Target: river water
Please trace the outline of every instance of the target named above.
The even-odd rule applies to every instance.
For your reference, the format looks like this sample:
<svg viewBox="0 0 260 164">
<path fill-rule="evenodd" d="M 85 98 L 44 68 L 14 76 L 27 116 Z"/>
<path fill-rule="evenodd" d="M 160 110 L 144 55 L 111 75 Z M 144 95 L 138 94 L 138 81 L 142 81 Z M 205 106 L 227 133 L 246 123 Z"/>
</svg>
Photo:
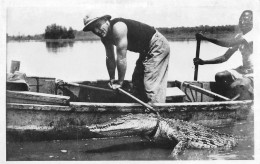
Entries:
<svg viewBox="0 0 260 164">
<path fill-rule="evenodd" d="M 29 76 L 34 76 L 53 77 L 69 81 L 78 81 L 104 79 L 108 79 L 108 74 L 106 70 L 105 59 L 105 51 L 101 42 L 99 41 L 87 41 L 65 42 L 44 42 L 29 41 L 25 42 L 7 42 L 7 71 L 10 72 L 10 65 L 12 60 L 17 60 L 21 62 L 20 71 L 24 72 Z M 196 41 L 170 41 L 171 54 L 169 72 L 169 80 L 193 80 L 194 74 L 193 58 L 195 57 L 196 49 Z M 226 63 L 215 65 L 209 65 L 199 66 L 198 80 L 205 81 L 214 80 L 214 76 L 216 72 L 225 70 L 226 69 L 234 68 L 242 64 L 241 54 L 238 52 L 230 58 Z M 202 42 L 201 45 L 200 57 L 203 59 L 207 59 L 214 58 L 225 53 L 227 48 L 220 47 L 210 43 Z M 135 62 L 139 55 L 136 53 L 128 52 L 127 57 L 128 65 L 127 67 L 126 80 L 130 80 L 135 66 Z"/>
<path fill-rule="evenodd" d="M 80 81 L 89 80 L 108 79 L 105 63 L 105 51 L 101 42 L 97 41 L 56 42 L 38 42 L 34 41 L 20 42 L 12 42 L 7 42 L 7 70 L 9 73 L 12 60 L 17 60 L 21 62 L 20 71 L 25 73 L 29 76 L 36 76 L 53 77 L 69 81 Z M 154 145 L 138 137 L 123 137 L 125 138 L 110 139 L 112 138 L 102 139 L 78 140 L 50 141 L 34 142 L 7 142 L 6 146 L 7 158 L 8 161 L 61 161 L 67 160 L 71 161 L 98 160 L 174 160 L 169 155 L 173 148 L 166 145 Z M 238 121 L 232 126 L 217 128 L 216 129 L 221 132 L 232 134 L 241 138 L 237 147 L 228 151 L 214 151 L 194 149 L 187 149 L 184 154 L 178 156 L 178 160 L 254 160 L 254 124 L 253 109 L 248 109 L 252 111 L 246 120 Z M 192 61 L 195 56 L 196 48 L 196 41 L 170 41 L 171 53 L 169 75 L 169 80 L 193 80 L 194 66 Z M 242 62 L 241 56 L 238 52 L 225 63 L 215 65 L 199 66 L 198 80 L 203 81 L 213 81 L 215 73 L 223 70 L 238 67 Z M 201 46 L 200 57 L 204 59 L 208 59 L 216 57 L 223 54 L 227 49 L 202 41 Z M 129 51 L 127 56 L 128 64 L 126 79 L 130 80 L 138 55 Z"/>
</svg>

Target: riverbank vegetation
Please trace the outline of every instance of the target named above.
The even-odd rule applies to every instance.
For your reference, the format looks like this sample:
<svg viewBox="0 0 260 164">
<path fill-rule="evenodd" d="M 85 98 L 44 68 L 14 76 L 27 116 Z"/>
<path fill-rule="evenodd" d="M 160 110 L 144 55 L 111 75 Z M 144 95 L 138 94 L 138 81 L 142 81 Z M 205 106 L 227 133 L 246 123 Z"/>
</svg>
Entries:
<svg viewBox="0 0 260 164">
<path fill-rule="evenodd" d="M 184 40 L 195 39 L 195 34 L 198 33 L 202 33 L 209 36 L 217 38 L 228 38 L 235 35 L 235 34 L 239 32 L 238 29 L 239 28 L 235 25 L 216 26 L 211 26 L 205 25 L 207 26 L 188 27 L 181 27 L 163 28 L 157 28 L 157 30 L 161 32 L 167 39 L 172 40 Z"/>
<path fill-rule="evenodd" d="M 161 32 L 167 39 L 172 40 L 191 40 L 195 39 L 195 34 L 201 32 L 207 35 L 218 38 L 228 38 L 235 35 L 235 34 L 239 32 L 237 26 L 235 25 L 216 26 L 212 26 L 204 25 L 206 26 L 186 27 L 173 27 L 169 28 L 161 27 L 156 29 Z M 29 35 L 9 36 L 7 33 L 7 41 L 14 40 L 30 40 L 49 41 L 54 40 L 52 41 L 59 40 L 70 40 L 74 41 L 79 40 L 99 40 L 99 37 L 98 37 L 91 32 L 86 32 L 74 30 L 70 27 L 68 31 L 65 27 L 62 27 L 55 24 L 51 25 L 46 27 L 45 33 L 41 34 L 33 35 L 34 36 Z"/>
<path fill-rule="evenodd" d="M 75 37 L 75 35 L 73 30 L 70 26 L 68 30 L 66 29 L 68 28 L 64 27 L 54 24 L 47 26 L 45 30 L 44 37 L 44 39 L 74 39 Z"/>
</svg>

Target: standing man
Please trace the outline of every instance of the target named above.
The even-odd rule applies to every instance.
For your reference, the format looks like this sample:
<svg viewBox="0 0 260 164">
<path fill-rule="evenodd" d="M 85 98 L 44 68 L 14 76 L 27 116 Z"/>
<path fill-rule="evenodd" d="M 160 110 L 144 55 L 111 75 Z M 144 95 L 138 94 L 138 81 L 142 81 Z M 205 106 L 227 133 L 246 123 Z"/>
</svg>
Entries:
<svg viewBox="0 0 260 164">
<path fill-rule="evenodd" d="M 167 79 L 170 50 L 169 44 L 165 37 L 156 30 L 155 28 L 143 23 L 129 19 L 119 18 L 111 19 L 111 15 L 106 15 L 99 17 L 91 18 L 87 16 L 84 19 L 84 27 L 83 31 L 91 31 L 95 34 L 100 37 L 106 51 L 106 64 L 110 79 L 110 83 L 109 84 L 111 88 L 116 89 L 122 86 L 124 80 L 127 67 L 127 50 L 139 53 L 139 58 L 136 63 L 136 67 L 132 76 L 133 87 L 135 96 L 148 103 L 161 103 L 165 102 L 166 97 Z M 118 73 L 118 81 L 115 80 L 115 71 L 117 67 Z M 117 57 L 115 58 L 114 47 L 115 45 Z"/>
<path fill-rule="evenodd" d="M 241 15 L 239 21 L 239 29 L 241 30 L 241 34 L 236 35 L 235 37 L 229 40 L 223 40 L 207 37 L 201 34 L 196 34 L 196 38 L 201 40 L 205 40 L 220 46 L 229 48 L 224 55 L 218 57 L 210 60 L 203 60 L 199 58 L 194 58 L 194 64 L 204 65 L 205 64 L 215 64 L 222 63 L 226 61 L 238 50 L 241 52 L 243 65 L 237 68 L 220 72 L 215 75 L 215 81 L 219 84 L 223 91 L 230 91 L 231 95 L 228 97 L 234 96 L 234 94 L 240 94 L 240 99 L 253 99 L 253 62 L 252 58 L 253 50 L 253 32 L 251 32 L 253 25 L 253 14 L 251 10 L 245 10 Z M 231 94 L 235 91 L 236 93 Z M 227 97 L 228 95 L 230 93 L 227 93 Z"/>
</svg>

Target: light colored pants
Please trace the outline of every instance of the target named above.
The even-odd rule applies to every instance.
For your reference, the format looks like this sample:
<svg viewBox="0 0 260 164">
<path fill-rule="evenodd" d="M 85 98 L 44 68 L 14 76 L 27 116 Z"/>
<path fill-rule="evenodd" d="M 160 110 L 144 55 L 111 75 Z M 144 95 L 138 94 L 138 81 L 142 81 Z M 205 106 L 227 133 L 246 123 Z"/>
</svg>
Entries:
<svg viewBox="0 0 260 164">
<path fill-rule="evenodd" d="M 232 86 L 233 88 L 239 85 L 241 86 L 245 86 L 249 92 L 253 94 L 254 82 L 253 74 L 253 70 L 251 69 L 246 69 L 242 66 L 238 66 L 240 67 L 233 69 L 227 71 L 230 72 L 234 81 L 236 81 L 232 84 L 231 88 Z M 245 80 L 248 79 L 250 80 Z"/>
<path fill-rule="evenodd" d="M 145 53 L 140 54 L 140 56 L 136 63 L 136 67 L 133 74 L 132 79 L 134 89 L 134 93 L 137 97 L 146 102 L 151 103 L 164 103 L 166 99 L 167 78 L 168 76 L 168 69 L 170 54 L 170 49 L 169 44 L 167 40 L 163 35 L 158 32 L 156 32 L 153 36 L 150 42 L 149 47 L 149 51 Z"/>
</svg>

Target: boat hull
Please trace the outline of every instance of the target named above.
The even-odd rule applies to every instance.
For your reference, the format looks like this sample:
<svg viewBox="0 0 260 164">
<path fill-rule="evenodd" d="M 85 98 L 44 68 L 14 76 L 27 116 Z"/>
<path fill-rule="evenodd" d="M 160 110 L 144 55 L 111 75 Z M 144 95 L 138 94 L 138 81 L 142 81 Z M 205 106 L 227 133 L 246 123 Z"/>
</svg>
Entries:
<svg viewBox="0 0 260 164">
<path fill-rule="evenodd" d="M 96 137 L 102 137 L 92 133 L 85 127 L 92 124 L 102 123 L 114 118 L 130 113 L 143 113 L 147 112 L 145 108 L 139 104 L 135 103 L 126 96 L 118 94 L 104 93 L 101 91 L 90 90 L 72 86 L 58 86 L 55 82 L 55 78 L 48 78 L 32 77 L 27 79 L 33 93 L 23 92 L 25 93 L 7 92 L 6 117 L 6 123 L 7 141 L 14 141 L 53 140 L 76 139 L 86 139 Z M 247 119 L 248 113 L 253 111 L 253 100 L 239 101 L 214 101 L 214 97 L 210 97 L 210 94 L 204 95 L 199 92 L 185 89 L 179 81 L 168 82 L 168 87 L 177 87 L 191 97 L 196 96 L 196 102 L 186 102 L 187 98 L 177 95 L 167 97 L 168 103 L 153 104 L 154 109 L 158 111 L 162 117 L 185 120 L 201 124 L 210 127 L 231 126 L 236 120 Z M 190 83 L 210 91 L 215 91 L 216 89 L 214 82 L 192 82 Z M 98 81 L 96 82 L 82 82 L 80 83 L 104 88 L 107 86 L 107 81 Z M 123 89 L 131 93 L 131 82 L 126 82 Z M 33 92 L 40 92 L 37 94 Z"/>
<path fill-rule="evenodd" d="M 109 103 L 87 103 L 71 102 L 69 106 L 40 105 L 34 104 L 24 104 L 8 103 L 7 106 L 8 111 L 7 114 L 7 140 L 52 140 L 75 139 L 85 139 L 99 136 L 89 132 L 84 126 L 94 124 L 105 122 L 111 119 L 130 113 L 144 113 L 145 109 L 144 107 L 134 103 L 117 103 L 113 104 Z M 178 119 L 195 122 L 209 127 L 215 127 L 232 125 L 235 121 L 247 118 L 248 114 L 252 109 L 253 101 L 230 102 L 213 102 L 207 103 L 203 102 L 195 103 L 175 103 L 155 104 L 154 108 L 159 111 L 160 115 L 163 117 Z"/>
</svg>

